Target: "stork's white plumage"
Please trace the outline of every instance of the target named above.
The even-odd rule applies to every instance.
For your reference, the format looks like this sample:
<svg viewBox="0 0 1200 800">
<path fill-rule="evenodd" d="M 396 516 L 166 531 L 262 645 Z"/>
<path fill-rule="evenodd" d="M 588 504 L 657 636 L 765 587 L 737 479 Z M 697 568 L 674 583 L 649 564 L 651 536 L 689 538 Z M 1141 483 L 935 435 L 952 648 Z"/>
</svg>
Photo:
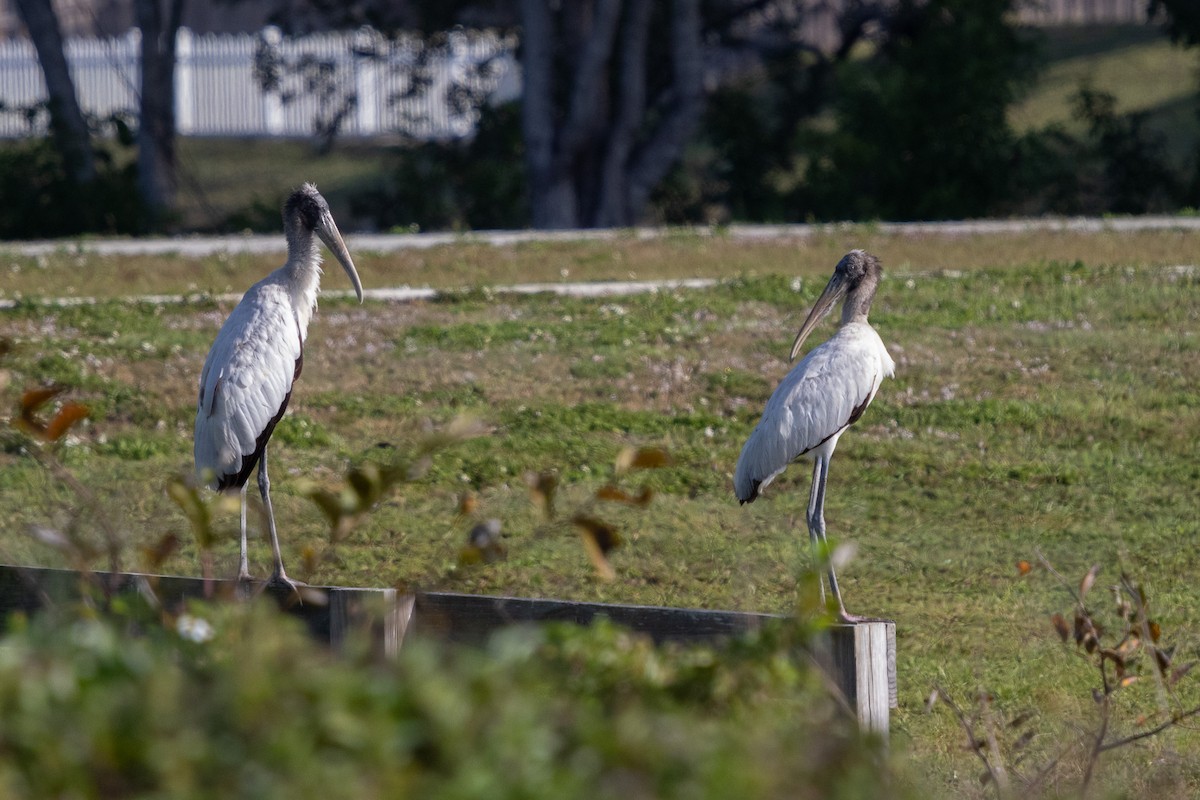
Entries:
<svg viewBox="0 0 1200 800">
<path fill-rule="evenodd" d="M 867 321 L 869 310 L 881 276 L 881 267 L 877 257 L 856 249 L 843 258 L 797 334 L 790 357 L 794 359 L 811 331 L 840 298 L 845 298 L 840 328 L 830 339 L 812 350 L 788 373 L 767 402 L 763 416 L 743 447 L 735 472 L 735 494 L 741 503 L 751 502 L 792 462 L 803 457 L 815 461 L 807 520 L 814 549 L 826 542 L 823 508 L 829 461 L 842 433 L 861 416 L 874 397 L 884 377 L 892 377 L 895 365 L 879 336 Z M 858 620 L 845 611 L 832 564 L 828 576 L 842 622 Z"/>
<path fill-rule="evenodd" d="M 239 489 L 241 496 L 241 555 L 238 579 L 249 580 L 246 528 L 246 483 L 256 465 L 275 561 L 271 580 L 293 585 L 284 569 L 269 493 L 266 451 L 268 440 L 287 407 L 295 380 L 300 376 L 308 325 L 316 306 L 322 264 L 316 237 L 325 243 L 348 274 L 361 303 L 363 295 L 358 274 L 326 202 L 313 185 L 307 183 L 289 197 L 282 210 L 288 246 L 288 262 L 249 289 L 222 327 L 207 357 L 200 378 L 198 404 L 194 434 L 194 456 L 197 473 L 216 490 Z"/>
</svg>

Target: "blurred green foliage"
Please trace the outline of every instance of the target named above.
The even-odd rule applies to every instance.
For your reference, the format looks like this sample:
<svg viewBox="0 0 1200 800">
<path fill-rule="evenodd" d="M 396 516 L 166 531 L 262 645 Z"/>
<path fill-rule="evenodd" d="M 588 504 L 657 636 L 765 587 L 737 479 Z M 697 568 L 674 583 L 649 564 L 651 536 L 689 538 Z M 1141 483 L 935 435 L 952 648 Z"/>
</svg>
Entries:
<svg viewBox="0 0 1200 800">
<path fill-rule="evenodd" d="M 808 158 L 803 182 L 796 192 L 798 207 L 819 219 L 913 219 L 977 217 L 996 213 L 1009 192 L 1009 173 L 1015 138 L 1005 111 L 1034 76 L 1033 49 L 1005 19 L 1012 9 L 1012 0 L 901 0 L 890 34 L 871 57 L 845 63 L 839 71 L 833 109 L 837 124 L 831 132 L 806 131 L 800 150 Z"/>
<path fill-rule="evenodd" d="M 1016 0 L 903 0 L 876 21 L 877 31 L 845 52 L 818 55 L 803 48 L 780 48 L 710 93 L 700 131 L 681 159 L 654 190 L 645 221 L 670 224 L 895 219 L 899 220 L 1052 214 L 1160 213 L 1198 204 L 1200 173 L 1194 158 L 1183 164 L 1170 155 L 1149 111 L 1121 112 L 1113 95 L 1087 85 L 1074 87 L 1074 122 L 1018 132 L 1009 116 L 1051 58 L 1037 32 L 1015 25 Z M 343 180 L 348 185 L 335 191 L 354 224 L 381 231 L 522 229 L 530 223 L 519 103 L 483 107 L 475 135 L 460 140 L 409 142 L 366 157 L 381 168 Z M 0 239 L 139 232 L 147 225 L 137 203 L 135 165 L 125 152 L 129 126 L 116 125 L 118 145 L 98 150 L 100 177 L 91 187 L 75 187 L 50 141 L 31 139 L 0 147 L 0 194 L 24 199 L 0 208 Z M 241 195 L 225 209 L 219 228 L 277 230 L 279 205 L 273 200 Z M 267 155 L 239 148 L 237 155 L 203 167 L 236 187 L 247 168 L 262 172 Z M 1195 15 L 1184 0 L 1158 0 L 1150 5 L 1168 12 L 1168 32 L 1181 43 L 1195 43 Z M 308 167 L 341 175 L 329 160 Z M 285 154 L 281 175 L 291 174 L 293 155 Z M 850 4 L 845 22 L 850 28 L 856 5 Z"/>
<path fill-rule="evenodd" d="M 144 226 L 136 188 L 136 172 L 133 164 L 120 165 L 106 150 L 97 150 L 97 178 L 88 185 L 80 186 L 70 176 L 63 159 L 49 138 L 23 140 L 0 145 L 0 195 L 7 200 L 0 204 L 0 239 L 52 238 L 89 232 L 114 234 L 139 232 Z"/>
<path fill-rule="evenodd" d="M 507 229 L 527 227 L 523 149 L 520 126 L 520 105 L 512 103 L 496 107 L 483 106 L 476 134 L 471 139 L 404 144 L 391 153 L 391 177 L 384 188 L 374 187 L 365 189 L 351 199 L 351 210 L 356 217 L 370 219 L 378 229 L 428 230 Z"/>
<path fill-rule="evenodd" d="M 905 796 L 878 740 L 860 735 L 854 723 L 824 692 L 815 673 L 794 652 L 811 632 L 787 622 L 718 649 L 706 646 L 660 646 L 610 624 L 505 629 L 480 648 L 451 647 L 424 640 L 407 641 L 396 661 L 380 662 L 362 652 L 336 656 L 312 644 L 297 621 L 274 610 L 269 603 L 191 606 L 178 617 L 163 613 L 136 596 L 121 596 L 108 616 L 61 608 L 11 625 L 0 644 L 0 795 L 10 798 L 241 797 L 603 798 L 738 797 L 815 798 Z"/>
<path fill-rule="evenodd" d="M 1113 95 L 1083 85 L 1073 97 L 1073 118 L 1085 126 L 1082 135 L 1071 135 L 1059 124 L 1026 135 L 1017 143 L 1013 189 L 1022 200 L 1014 207 L 1061 214 L 1160 213 L 1176 210 L 1188 200 L 1188 180 L 1168 161 L 1165 135 L 1149 129 L 1147 113 L 1118 113 Z"/>
</svg>

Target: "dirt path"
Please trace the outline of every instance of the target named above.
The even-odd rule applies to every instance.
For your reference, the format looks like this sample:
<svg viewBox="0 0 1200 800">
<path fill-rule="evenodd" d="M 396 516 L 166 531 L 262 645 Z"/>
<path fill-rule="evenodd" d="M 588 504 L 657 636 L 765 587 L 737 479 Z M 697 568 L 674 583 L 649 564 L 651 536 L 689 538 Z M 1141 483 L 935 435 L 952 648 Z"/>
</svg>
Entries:
<svg viewBox="0 0 1200 800">
<path fill-rule="evenodd" d="M 1 254 L 35 256 L 63 251 L 104 255 L 164 255 L 173 253 L 191 257 L 203 257 L 218 253 L 241 254 L 283 253 L 286 241 L 278 234 L 141 239 L 113 239 L 12 242 L 0 243 Z M 1058 218 L 869 224 L 871 230 L 895 236 L 962 236 L 1050 231 L 1083 233 L 1109 231 L 1200 230 L 1200 217 L 1158 216 L 1118 218 Z M 456 243 L 483 243 L 501 247 L 531 242 L 655 239 L 680 234 L 680 228 L 618 229 L 553 231 L 486 231 L 469 233 L 353 234 L 346 237 L 351 251 L 385 253 L 410 249 L 424 249 Z M 799 239 L 862 226 L 856 223 L 828 224 L 734 225 L 723 228 L 696 227 L 689 230 L 699 236 L 723 236 L 738 240 Z"/>
</svg>

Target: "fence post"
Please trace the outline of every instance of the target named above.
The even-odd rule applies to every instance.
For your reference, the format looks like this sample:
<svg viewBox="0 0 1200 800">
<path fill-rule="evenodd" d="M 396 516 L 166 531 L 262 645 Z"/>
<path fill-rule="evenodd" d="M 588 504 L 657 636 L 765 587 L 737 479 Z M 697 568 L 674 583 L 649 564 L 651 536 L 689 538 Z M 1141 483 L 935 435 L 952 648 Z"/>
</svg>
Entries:
<svg viewBox="0 0 1200 800">
<path fill-rule="evenodd" d="M 280 86 L 269 89 L 264 89 L 261 94 L 262 98 L 264 126 L 268 134 L 274 136 L 280 135 L 284 129 L 284 113 Z M 266 47 L 270 48 L 277 53 L 281 52 L 283 39 L 281 30 L 275 26 L 266 26 L 261 33 L 261 37 Z"/>
<path fill-rule="evenodd" d="M 180 27 L 176 33 L 176 63 L 174 79 L 176 129 L 179 134 L 186 135 L 193 133 L 196 107 L 193 53 L 193 43 L 194 35 L 188 27 Z"/>
<path fill-rule="evenodd" d="M 142 88 L 140 50 L 141 30 L 136 27 L 131 27 L 124 36 L 114 42 L 115 59 L 127 76 L 130 104 L 130 108 L 136 114 L 140 113 L 140 95 Z M 82 96 L 80 102 L 85 102 Z"/>
<path fill-rule="evenodd" d="M 377 135 L 380 131 L 380 71 L 381 43 L 379 33 L 364 26 L 355 33 L 352 49 L 352 66 L 354 70 L 357 130 L 358 135 Z"/>
<path fill-rule="evenodd" d="M 818 663 L 838 686 L 864 730 L 869 730 L 887 737 L 890 721 L 890 709 L 897 708 L 895 623 L 886 619 L 847 625 L 835 625 L 818 641 L 814 653 Z"/>
</svg>

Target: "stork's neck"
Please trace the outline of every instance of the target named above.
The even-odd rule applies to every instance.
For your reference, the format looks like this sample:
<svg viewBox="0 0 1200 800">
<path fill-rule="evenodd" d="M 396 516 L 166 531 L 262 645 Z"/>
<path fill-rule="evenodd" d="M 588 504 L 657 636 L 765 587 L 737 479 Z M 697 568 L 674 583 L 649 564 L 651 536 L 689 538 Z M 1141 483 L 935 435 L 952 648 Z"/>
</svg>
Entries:
<svg viewBox="0 0 1200 800">
<path fill-rule="evenodd" d="M 285 232 L 288 245 L 288 258 L 283 268 L 301 330 L 305 332 L 310 317 L 316 306 L 320 277 L 322 273 L 319 246 L 313 232 L 306 229 L 301 224 L 288 224 Z"/>
<path fill-rule="evenodd" d="M 841 324 L 845 325 L 852 322 L 867 322 L 870 309 L 879 281 L 879 275 L 871 270 L 848 293 L 843 306 Z"/>
</svg>

